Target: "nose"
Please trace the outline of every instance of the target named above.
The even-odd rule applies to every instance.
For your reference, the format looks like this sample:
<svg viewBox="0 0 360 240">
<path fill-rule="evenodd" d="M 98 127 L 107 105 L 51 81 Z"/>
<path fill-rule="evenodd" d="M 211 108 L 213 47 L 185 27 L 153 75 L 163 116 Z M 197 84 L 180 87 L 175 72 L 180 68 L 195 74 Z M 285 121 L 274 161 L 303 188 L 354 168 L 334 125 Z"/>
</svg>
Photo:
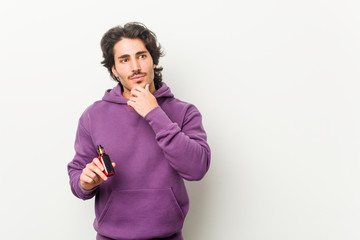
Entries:
<svg viewBox="0 0 360 240">
<path fill-rule="evenodd" d="M 134 72 L 139 72 L 140 70 L 140 65 L 137 59 L 133 59 L 131 62 L 131 70 Z"/>
</svg>

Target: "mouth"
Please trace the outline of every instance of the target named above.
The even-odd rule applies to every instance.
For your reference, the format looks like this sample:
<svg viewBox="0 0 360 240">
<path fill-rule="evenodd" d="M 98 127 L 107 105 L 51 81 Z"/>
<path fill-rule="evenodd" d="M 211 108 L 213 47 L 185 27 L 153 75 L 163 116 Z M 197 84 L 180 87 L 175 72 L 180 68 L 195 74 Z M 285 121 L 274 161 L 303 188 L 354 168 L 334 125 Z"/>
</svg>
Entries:
<svg viewBox="0 0 360 240">
<path fill-rule="evenodd" d="M 138 82 L 143 80 L 145 76 L 146 75 L 136 75 L 132 77 L 131 76 L 131 80 Z"/>
</svg>

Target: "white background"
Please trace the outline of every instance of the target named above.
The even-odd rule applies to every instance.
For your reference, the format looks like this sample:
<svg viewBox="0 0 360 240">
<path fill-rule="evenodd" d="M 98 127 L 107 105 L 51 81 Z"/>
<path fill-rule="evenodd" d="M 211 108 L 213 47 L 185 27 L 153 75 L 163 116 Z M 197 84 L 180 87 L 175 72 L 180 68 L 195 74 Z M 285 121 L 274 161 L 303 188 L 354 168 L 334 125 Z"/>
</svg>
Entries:
<svg viewBox="0 0 360 240">
<path fill-rule="evenodd" d="M 360 4 L 356 1 L 336 0 L 268 1 L 264 0 L 240 1 L 15 1 L 2 1 L 0 5 L 0 77 L 1 123 L 0 127 L 1 165 L 0 229 L 1 239 L 95 239 L 92 223 L 94 217 L 93 200 L 83 201 L 73 196 L 70 190 L 66 166 L 75 153 L 73 147 L 78 118 L 88 105 L 101 98 L 105 90 L 114 86 L 105 68 L 101 66 L 100 38 L 110 27 L 132 21 L 143 22 L 156 33 L 167 54 L 160 61 L 165 81 L 179 99 L 193 103 L 200 109 L 212 152 L 211 169 L 201 182 L 186 182 L 192 204 L 184 226 L 184 236 L 186 240 L 242 239 L 246 240 L 331 239 L 348 240 L 360 239 L 360 195 L 359 191 L 360 127 L 359 93 L 360 65 Z"/>
</svg>

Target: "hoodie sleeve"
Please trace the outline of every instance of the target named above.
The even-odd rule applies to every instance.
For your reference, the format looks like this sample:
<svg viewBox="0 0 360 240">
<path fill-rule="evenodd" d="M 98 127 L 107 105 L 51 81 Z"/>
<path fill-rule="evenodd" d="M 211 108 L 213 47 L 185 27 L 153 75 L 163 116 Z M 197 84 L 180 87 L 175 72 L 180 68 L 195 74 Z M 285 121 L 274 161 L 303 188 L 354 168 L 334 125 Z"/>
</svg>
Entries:
<svg viewBox="0 0 360 240">
<path fill-rule="evenodd" d="M 170 119 L 161 107 L 157 107 L 147 114 L 145 118 L 155 132 L 157 141 L 171 165 L 184 179 L 192 181 L 199 180 L 203 178 L 209 168 L 211 151 L 207 143 L 207 137 L 202 125 L 202 118 L 200 112 L 191 104 L 186 111 L 183 122 L 181 127 Z"/>
<path fill-rule="evenodd" d="M 83 116 L 82 116 L 79 121 L 74 147 L 76 152 L 74 157 L 72 161 L 67 165 L 70 182 L 71 189 L 74 195 L 79 198 L 84 200 L 89 199 L 96 195 L 98 188 L 98 186 L 90 190 L 86 190 L 81 187 L 80 182 L 80 176 L 83 170 L 86 166 L 86 164 L 90 163 L 96 154 L 96 150 L 94 153 L 94 146 L 90 134 L 82 124 Z"/>
</svg>

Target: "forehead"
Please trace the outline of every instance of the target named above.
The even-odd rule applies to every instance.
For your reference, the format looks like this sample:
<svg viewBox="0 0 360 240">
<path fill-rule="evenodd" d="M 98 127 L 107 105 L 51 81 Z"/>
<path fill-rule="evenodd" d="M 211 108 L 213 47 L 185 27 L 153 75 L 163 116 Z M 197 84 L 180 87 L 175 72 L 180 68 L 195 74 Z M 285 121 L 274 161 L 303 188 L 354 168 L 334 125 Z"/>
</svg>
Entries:
<svg viewBox="0 0 360 240">
<path fill-rule="evenodd" d="M 141 40 L 137 38 L 135 39 L 123 38 L 114 45 L 114 57 L 125 55 L 134 55 L 138 52 L 143 51 L 147 51 L 146 47 L 142 40 Z"/>
</svg>

